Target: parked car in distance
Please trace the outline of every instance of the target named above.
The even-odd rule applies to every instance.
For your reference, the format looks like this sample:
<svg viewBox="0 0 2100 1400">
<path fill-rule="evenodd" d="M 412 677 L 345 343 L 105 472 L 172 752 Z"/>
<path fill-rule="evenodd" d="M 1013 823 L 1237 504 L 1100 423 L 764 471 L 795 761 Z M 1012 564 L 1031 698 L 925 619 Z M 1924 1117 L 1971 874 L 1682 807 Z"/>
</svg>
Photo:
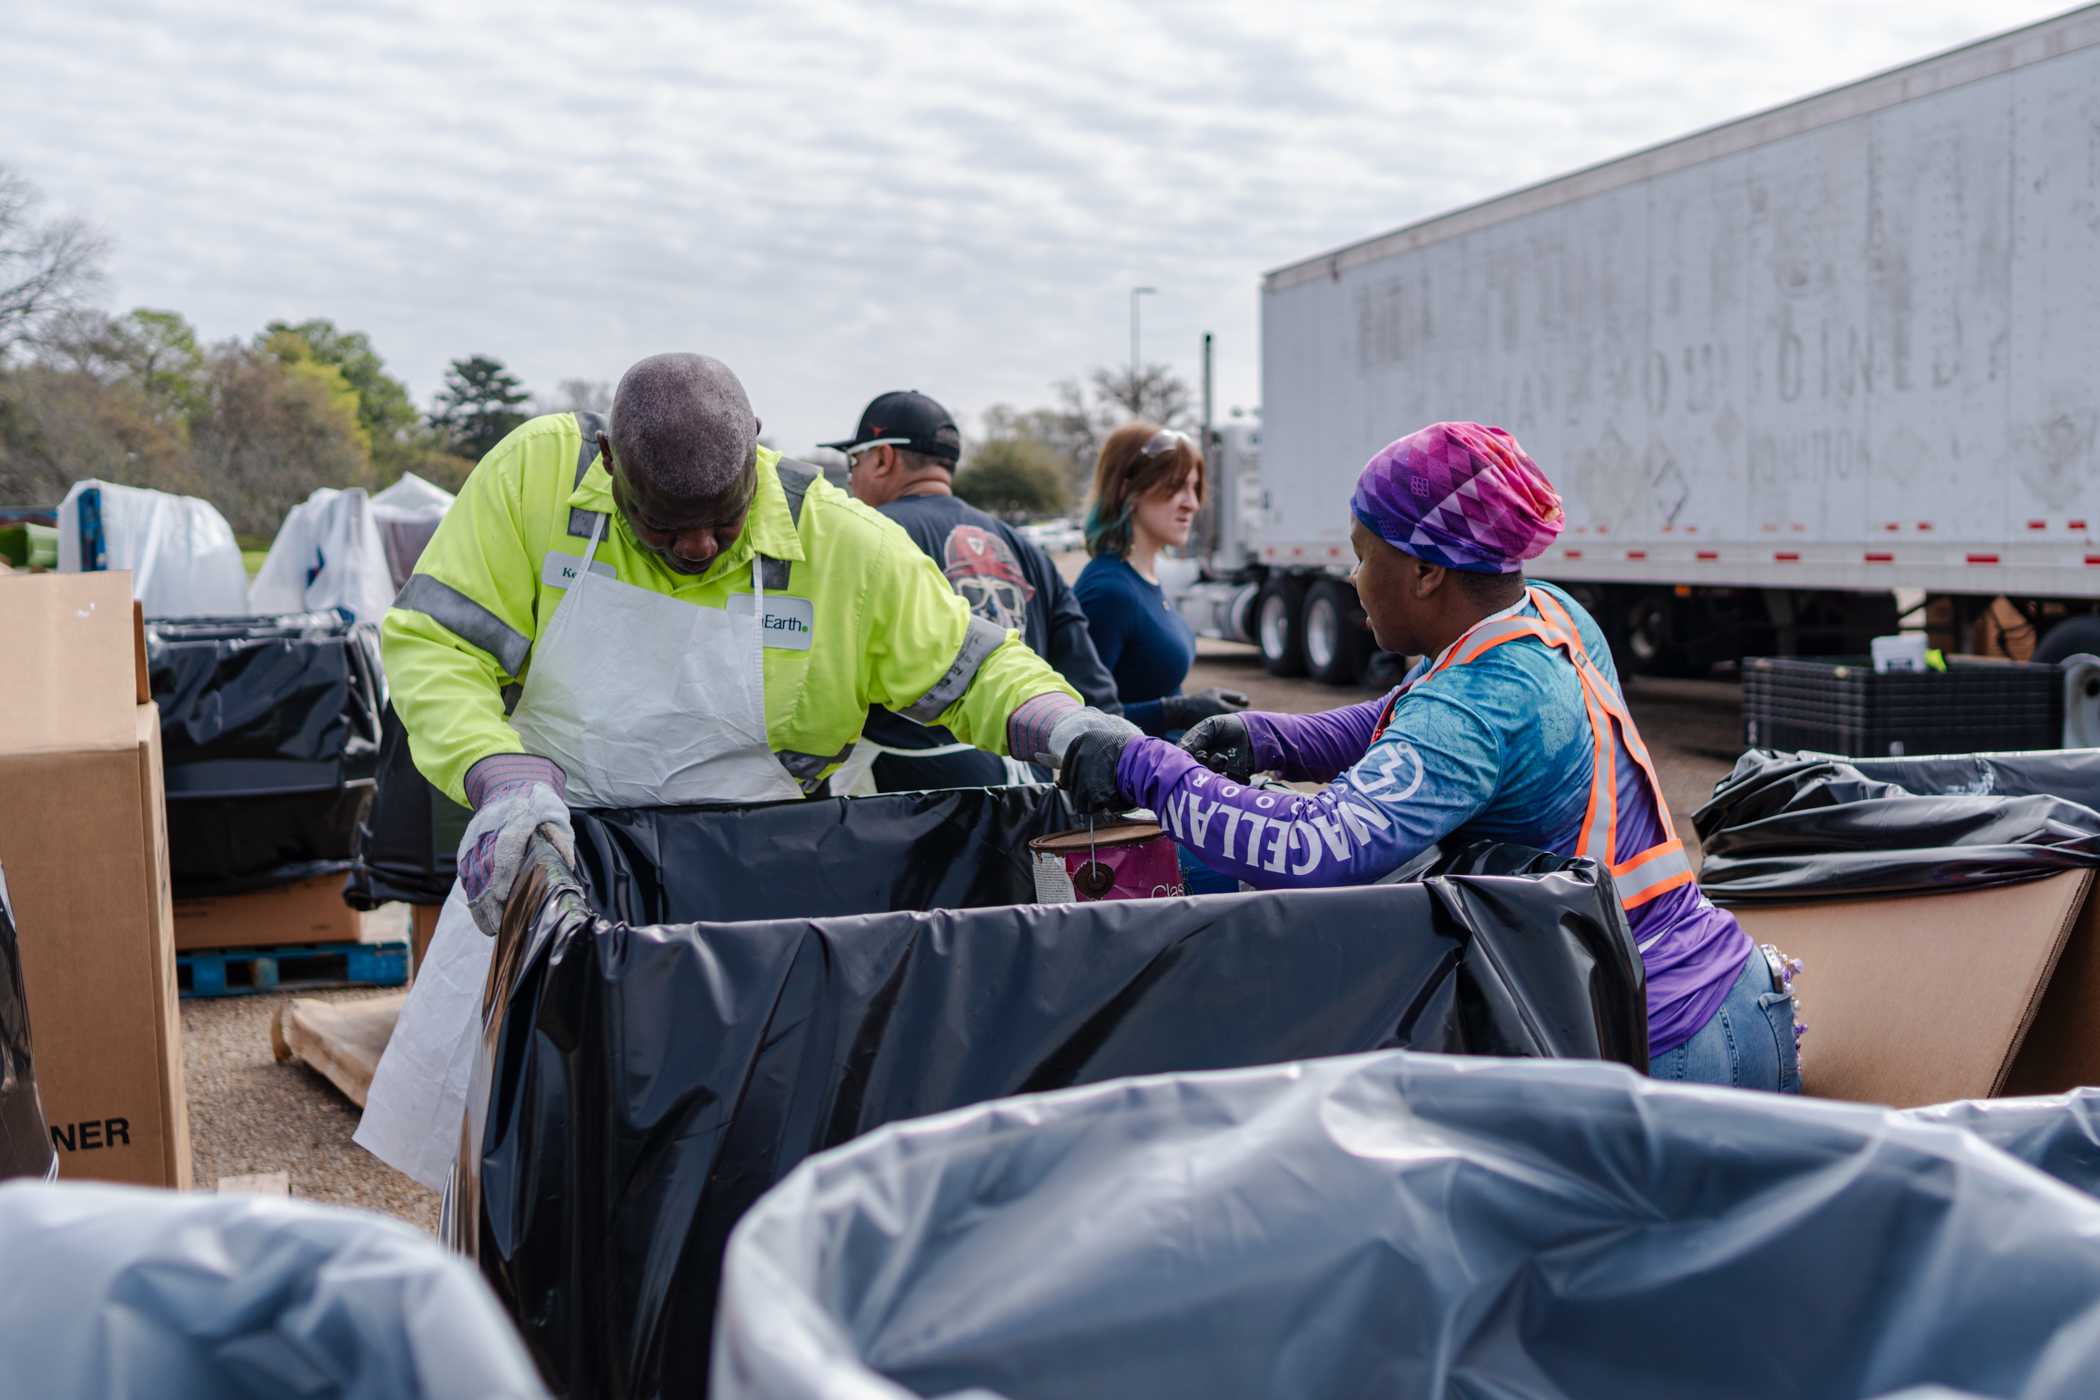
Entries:
<svg viewBox="0 0 2100 1400">
<path fill-rule="evenodd" d="M 1053 554 L 1075 551 L 1084 547 L 1084 533 L 1078 523 L 1070 520 L 1059 519 L 1022 525 L 1018 531 L 1047 552 Z"/>
</svg>

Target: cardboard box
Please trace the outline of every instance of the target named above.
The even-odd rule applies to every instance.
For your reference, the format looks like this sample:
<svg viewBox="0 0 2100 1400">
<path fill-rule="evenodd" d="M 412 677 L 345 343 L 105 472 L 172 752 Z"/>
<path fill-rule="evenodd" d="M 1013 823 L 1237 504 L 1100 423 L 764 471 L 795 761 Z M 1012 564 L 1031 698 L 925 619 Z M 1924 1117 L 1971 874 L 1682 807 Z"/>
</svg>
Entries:
<svg viewBox="0 0 2100 1400">
<path fill-rule="evenodd" d="M 128 573 L 13 575 L 0 581 L 0 855 L 15 905 L 42 1098 L 65 1179 L 94 1179 L 188 1188 L 190 1159 L 176 991 L 159 722 L 148 688 L 143 637 Z"/>
<path fill-rule="evenodd" d="M 433 940 L 442 905 L 411 905 L 411 978 L 420 970 Z"/>
<path fill-rule="evenodd" d="M 173 907 L 174 946 L 178 951 L 362 941 L 365 917 L 343 901 L 344 876 L 333 873 L 274 888 L 235 895 L 175 900 Z"/>
<path fill-rule="evenodd" d="M 1949 894 L 1829 901 L 1735 910 L 1754 940 L 1771 943 L 1806 964 L 1796 984 L 1803 1024 L 1803 1087 L 1809 1094 L 1902 1107 L 2013 1094 L 2053 1093 L 2100 1081 L 2100 905 L 2094 871 L 2074 870 L 2015 885 Z"/>
</svg>

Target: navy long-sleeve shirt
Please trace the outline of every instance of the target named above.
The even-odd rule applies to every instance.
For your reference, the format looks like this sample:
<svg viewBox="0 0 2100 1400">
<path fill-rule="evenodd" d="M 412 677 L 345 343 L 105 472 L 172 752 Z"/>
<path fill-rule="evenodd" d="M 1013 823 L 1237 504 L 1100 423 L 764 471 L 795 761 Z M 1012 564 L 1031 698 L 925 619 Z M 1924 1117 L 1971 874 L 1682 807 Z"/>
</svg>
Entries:
<svg viewBox="0 0 2100 1400">
<path fill-rule="evenodd" d="M 939 566 L 976 614 L 999 626 L 1020 631 L 1026 644 L 1051 664 L 1091 705 L 1114 714 L 1118 708 L 1115 682 L 1094 649 L 1087 620 L 1074 594 L 1045 552 L 1002 522 L 951 496 L 932 494 L 900 497 L 881 507 L 881 513 L 900 525 Z M 954 736 L 938 726 L 923 726 L 879 707 L 870 710 L 866 737 L 891 749 L 921 749 L 953 744 Z"/>
<path fill-rule="evenodd" d="M 1123 557 L 1096 556 L 1085 566 L 1074 586 L 1098 655 L 1114 677 L 1124 716 L 1147 733 L 1160 737 L 1167 733 L 1160 701 L 1179 694 L 1196 654 L 1193 630 L 1165 598 L 1161 585 L 1143 578 Z"/>
</svg>

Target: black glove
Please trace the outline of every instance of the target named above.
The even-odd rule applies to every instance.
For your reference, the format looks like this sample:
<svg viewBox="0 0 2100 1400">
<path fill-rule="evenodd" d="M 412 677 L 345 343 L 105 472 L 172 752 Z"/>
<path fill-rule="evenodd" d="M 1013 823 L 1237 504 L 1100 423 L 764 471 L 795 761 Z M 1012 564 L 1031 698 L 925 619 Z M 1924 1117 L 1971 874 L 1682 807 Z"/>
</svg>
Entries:
<svg viewBox="0 0 2100 1400">
<path fill-rule="evenodd" d="M 1240 783 L 1250 781 L 1258 766 L 1247 722 L 1237 714 L 1222 714 L 1201 720 L 1184 733 L 1179 746 L 1205 767 Z"/>
<path fill-rule="evenodd" d="M 1192 694 L 1166 697 L 1161 701 L 1163 725 L 1169 729 L 1185 729 L 1216 716 L 1231 714 L 1248 709 L 1249 697 L 1241 692 L 1212 688 Z"/>
<path fill-rule="evenodd" d="M 1083 813 L 1099 813 L 1125 810 L 1132 805 L 1118 790 L 1117 769 L 1124 750 L 1139 734 L 1133 729 L 1094 728 L 1080 733 L 1066 748 L 1057 777 L 1058 785 L 1071 795 L 1074 805 Z"/>
</svg>

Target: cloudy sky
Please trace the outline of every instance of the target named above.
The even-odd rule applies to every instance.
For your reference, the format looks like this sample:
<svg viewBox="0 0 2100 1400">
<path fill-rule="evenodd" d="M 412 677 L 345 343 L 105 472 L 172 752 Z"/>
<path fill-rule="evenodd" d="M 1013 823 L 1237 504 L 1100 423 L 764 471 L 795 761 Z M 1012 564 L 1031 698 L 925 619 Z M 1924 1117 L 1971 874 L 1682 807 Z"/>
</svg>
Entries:
<svg viewBox="0 0 2100 1400">
<path fill-rule="evenodd" d="M 210 338 L 249 335 L 269 318 L 323 316 L 364 331 L 426 404 L 453 356 L 494 354 L 542 393 L 564 378 L 612 379 L 637 356 L 671 348 L 715 353 L 742 374 L 771 436 L 791 452 L 848 432 L 867 397 L 913 385 L 944 399 L 972 432 L 987 405 L 1047 402 L 1053 381 L 1128 358 L 1130 287 L 1156 285 L 1143 310 L 1144 355 L 1196 379 L 1201 333 L 1218 334 L 1219 406 L 1259 402 L 1259 275 L 1334 246 L 2062 11 L 2062 3 L 1710 3 L 1399 0 L 1384 4 L 622 4 L 9 0 L 0 45 L 0 158 L 114 236 L 108 304 L 179 309 Z"/>
</svg>

